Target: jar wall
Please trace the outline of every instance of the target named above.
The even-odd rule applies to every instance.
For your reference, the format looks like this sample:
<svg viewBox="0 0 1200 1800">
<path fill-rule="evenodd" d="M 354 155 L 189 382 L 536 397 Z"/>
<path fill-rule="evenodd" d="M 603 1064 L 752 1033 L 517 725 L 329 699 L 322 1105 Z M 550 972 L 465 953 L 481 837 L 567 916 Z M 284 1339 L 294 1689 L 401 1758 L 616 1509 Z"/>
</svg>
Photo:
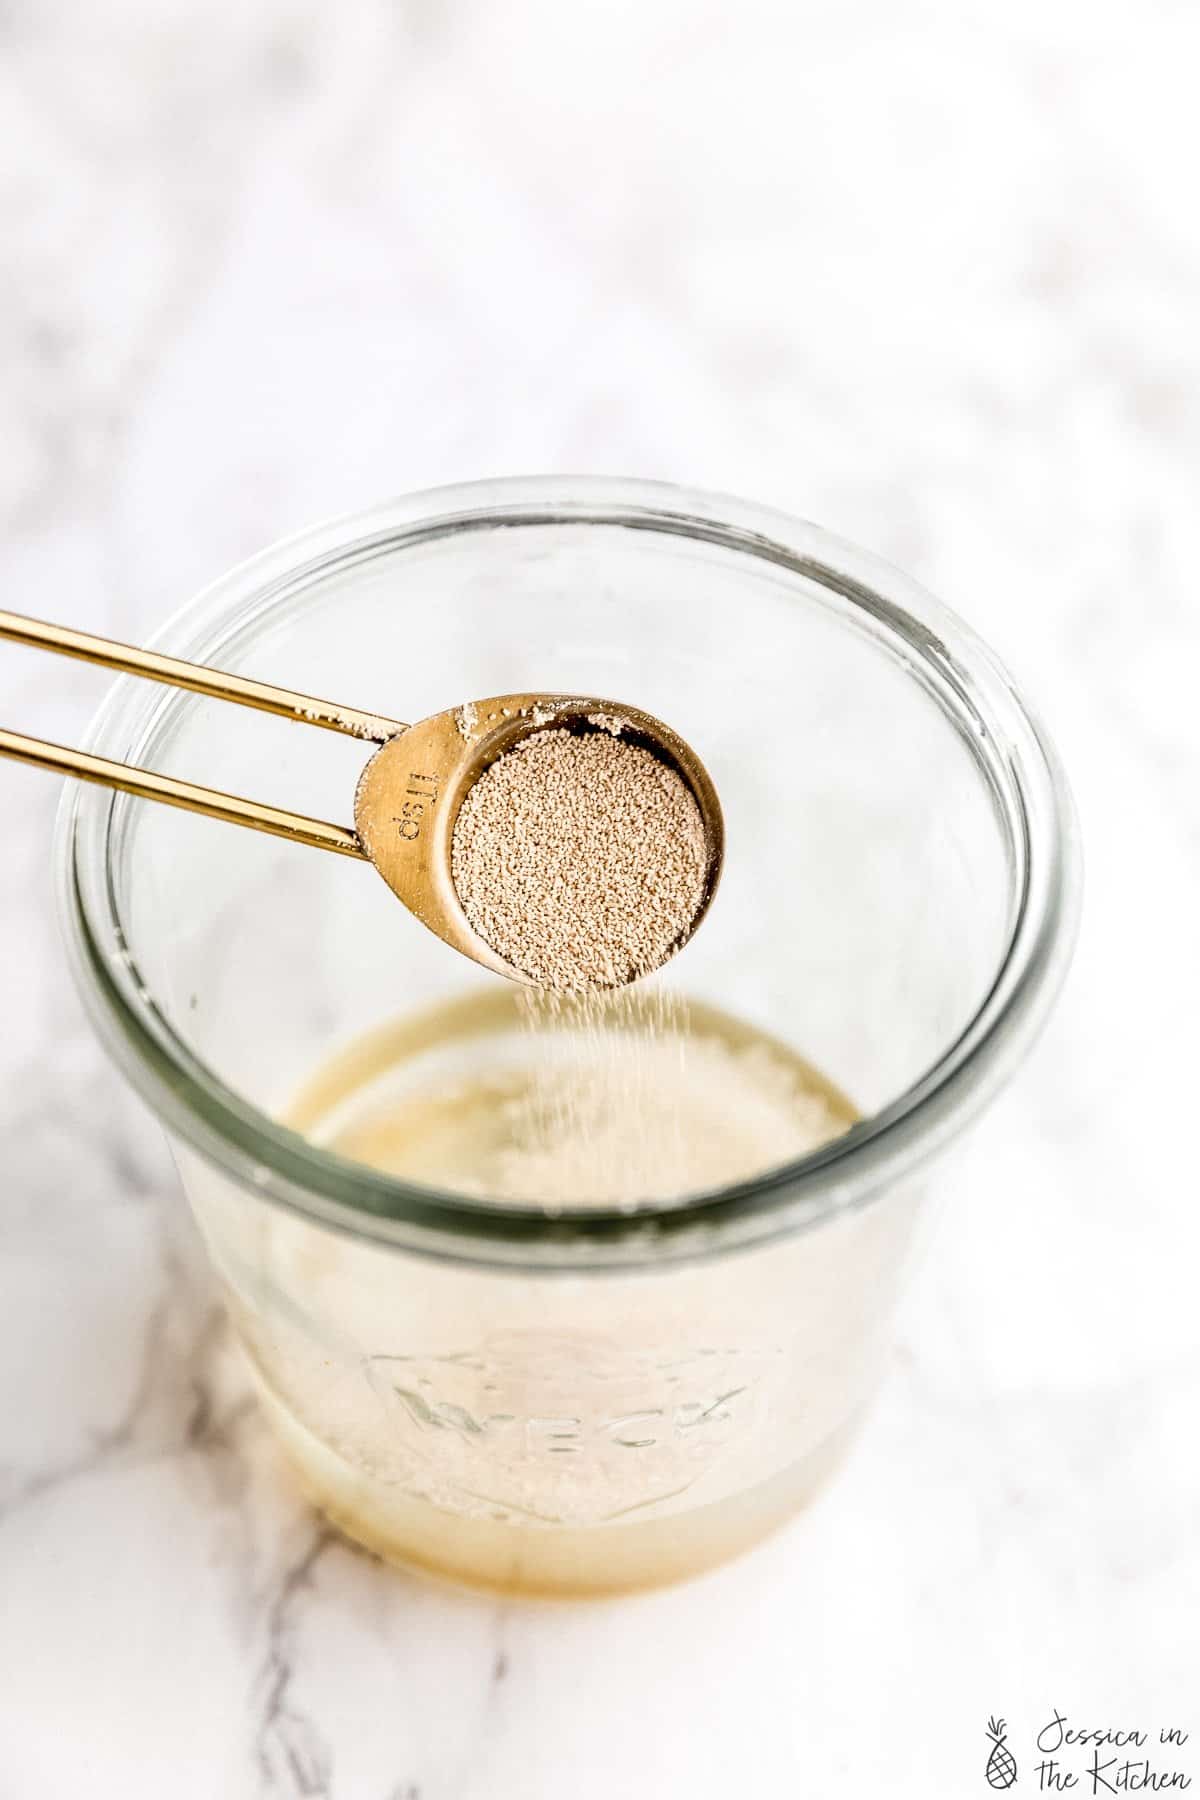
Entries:
<svg viewBox="0 0 1200 1800">
<path fill-rule="evenodd" d="M 177 1143 L 183 1181 L 227 1293 L 232 1316 L 282 1441 L 314 1500 L 348 1532 L 382 1554 L 475 1582 L 540 1591 L 601 1592 L 671 1579 L 724 1559 L 791 1515 L 835 1466 L 878 1379 L 893 1311 L 924 1213 L 924 1178 L 805 1231 L 735 1254 L 635 1273 L 535 1274 L 444 1262 L 351 1238 L 260 1202 Z"/>
</svg>

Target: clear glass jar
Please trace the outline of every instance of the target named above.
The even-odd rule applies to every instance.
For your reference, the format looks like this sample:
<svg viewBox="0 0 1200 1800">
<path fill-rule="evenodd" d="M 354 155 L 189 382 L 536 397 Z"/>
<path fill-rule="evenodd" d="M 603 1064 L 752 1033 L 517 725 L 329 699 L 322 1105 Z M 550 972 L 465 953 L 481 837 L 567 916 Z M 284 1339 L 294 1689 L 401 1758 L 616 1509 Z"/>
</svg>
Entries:
<svg viewBox="0 0 1200 1800">
<path fill-rule="evenodd" d="M 488 979 L 409 918 L 368 867 L 92 788 L 68 793 L 61 831 L 61 894 L 68 938 L 84 995 L 111 1051 L 164 1123 L 267 1408 L 314 1499 L 346 1530 L 383 1554 L 483 1584 L 555 1592 L 606 1591 L 671 1579 L 725 1558 L 792 1513 L 834 1465 L 875 1385 L 897 1293 L 942 1154 L 1021 1058 L 1062 977 L 1072 941 L 1079 862 L 1070 804 L 1052 749 L 995 658 L 957 619 L 894 569 L 810 526 L 744 503 L 654 484 L 558 478 L 491 482 L 415 496 L 274 547 L 217 583 L 159 634 L 157 648 L 394 716 L 417 718 L 475 695 L 541 687 L 622 697 L 672 722 L 708 763 L 727 811 L 727 870 L 712 914 L 672 970 L 679 987 L 792 1045 L 852 1097 L 863 1120 L 817 1153 L 737 1186 L 629 1210 L 506 1205 L 410 1184 L 333 1154 L 280 1122 L 292 1094 L 335 1049 L 386 1019 L 470 992 Z M 363 746 L 191 696 L 122 680 L 95 721 L 90 749 L 347 822 Z"/>
</svg>

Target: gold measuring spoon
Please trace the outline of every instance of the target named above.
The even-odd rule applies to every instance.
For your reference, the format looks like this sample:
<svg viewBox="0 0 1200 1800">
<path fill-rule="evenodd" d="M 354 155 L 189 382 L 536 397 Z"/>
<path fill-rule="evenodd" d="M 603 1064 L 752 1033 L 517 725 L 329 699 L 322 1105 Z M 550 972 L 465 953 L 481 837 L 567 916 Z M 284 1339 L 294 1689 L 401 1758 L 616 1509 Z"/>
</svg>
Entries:
<svg viewBox="0 0 1200 1800">
<path fill-rule="evenodd" d="M 454 823 L 464 797 L 486 768 L 530 733 L 550 728 L 596 730 L 595 719 L 619 717 L 622 737 L 649 750 L 680 777 L 697 802 L 705 833 L 707 865 L 701 901 L 684 935 L 690 937 L 708 909 L 720 875 L 724 846 L 723 816 L 713 783 L 695 751 L 669 727 L 643 710 L 604 699 L 547 693 L 510 694 L 461 704 L 412 725 L 0 609 L 0 638 L 36 647 L 380 744 L 358 779 L 352 829 L 2 729 L 0 755 L 371 863 L 408 910 L 446 943 L 496 973 L 527 984 L 529 976 L 500 957 L 470 925 L 452 882 L 450 854 Z"/>
</svg>

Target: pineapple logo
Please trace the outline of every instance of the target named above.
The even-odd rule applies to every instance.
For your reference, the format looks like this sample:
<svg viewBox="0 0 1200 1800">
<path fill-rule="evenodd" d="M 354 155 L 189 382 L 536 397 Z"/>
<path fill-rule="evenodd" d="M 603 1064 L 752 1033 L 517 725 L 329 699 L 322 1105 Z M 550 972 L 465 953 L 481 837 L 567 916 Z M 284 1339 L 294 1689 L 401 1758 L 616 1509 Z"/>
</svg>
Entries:
<svg viewBox="0 0 1200 1800">
<path fill-rule="evenodd" d="M 994 1790 L 1006 1790 L 1012 1787 L 1017 1779 L 1017 1763 L 1005 1740 L 1005 1721 L 991 1717 L 987 1725 L 987 1734 L 992 1741 L 992 1747 L 986 1767 L 986 1777 L 989 1784 Z"/>
</svg>

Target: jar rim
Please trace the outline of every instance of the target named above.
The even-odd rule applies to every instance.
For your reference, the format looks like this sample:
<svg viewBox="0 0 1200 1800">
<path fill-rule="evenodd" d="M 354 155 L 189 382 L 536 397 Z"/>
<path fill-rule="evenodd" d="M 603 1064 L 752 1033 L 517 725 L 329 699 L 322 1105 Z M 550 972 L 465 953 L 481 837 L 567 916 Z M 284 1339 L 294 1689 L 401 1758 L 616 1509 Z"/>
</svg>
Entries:
<svg viewBox="0 0 1200 1800">
<path fill-rule="evenodd" d="M 153 1001 L 125 935 L 113 872 L 129 814 L 129 797 L 70 783 L 60 809 L 57 857 L 61 914 L 75 977 L 105 1046 L 167 1128 L 252 1193 L 335 1230 L 397 1249 L 446 1259 L 564 1271 L 646 1265 L 722 1252 L 814 1225 L 867 1201 L 912 1171 L 960 1132 L 1012 1072 L 1045 1017 L 1069 963 L 1078 915 L 1080 858 L 1075 811 L 1055 749 L 997 657 L 955 614 L 886 562 L 804 521 L 742 500 L 658 482 L 562 476 L 505 478 L 429 490 L 302 532 L 238 565 L 172 617 L 152 642 L 177 654 L 202 654 L 215 632 L 266 606 L 284 589 L 349 559 L 465 531 L 524 525 L 609 525 L 687 536 L 774 563 L 830 590 L 903 652 L 907 670 L 930 690 L 967 745 L 995 797 L 1013 846 L 1014 908 L 1009 940 L 993 983 L 967 1026 L 925 1073 L 892 1102 L 812 1154 L 733 1185 L 628 1209 L 590 1206 L 551 1216 L 541 1207 L 493 1203 L 415 1184 L 353 1162 L 306 1140 L 235 1093 L 195 1054 Z M 89 730 L 86 747 L 119 757 L 143 688 L 126 677 L 112 688 Z"/>
</svg>

